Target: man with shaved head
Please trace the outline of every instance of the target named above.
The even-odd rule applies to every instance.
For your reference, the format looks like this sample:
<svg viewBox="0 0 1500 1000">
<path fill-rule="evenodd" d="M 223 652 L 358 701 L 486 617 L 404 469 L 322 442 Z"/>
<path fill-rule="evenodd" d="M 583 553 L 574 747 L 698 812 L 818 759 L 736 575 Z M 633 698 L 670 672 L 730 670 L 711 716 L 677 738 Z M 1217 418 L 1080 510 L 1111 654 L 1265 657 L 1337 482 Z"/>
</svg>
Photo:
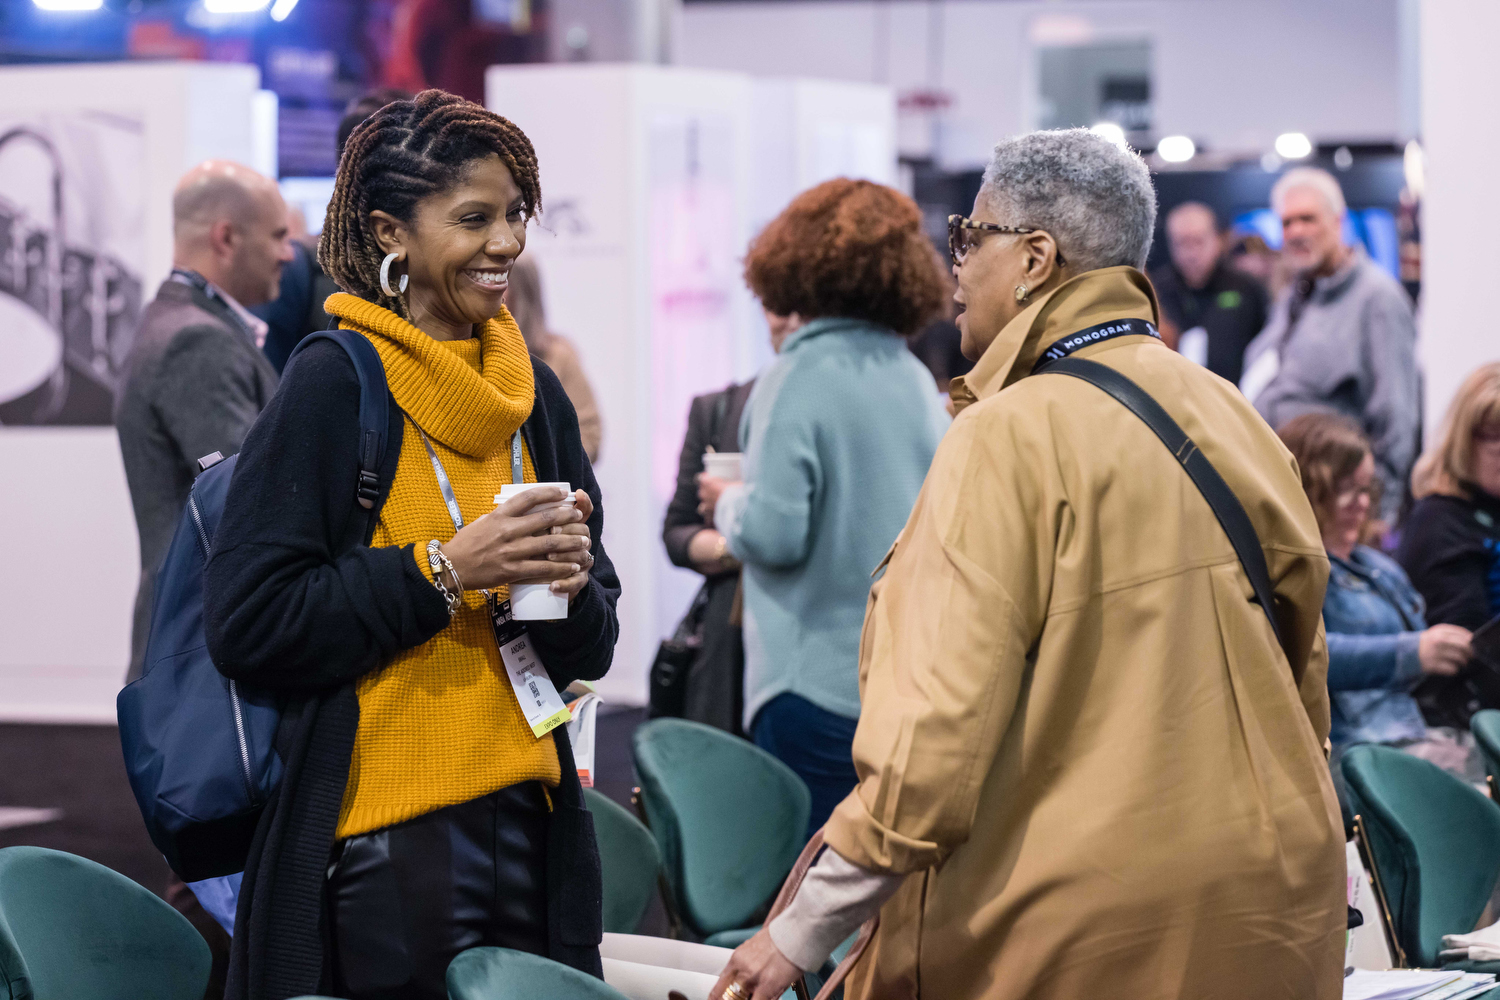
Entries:
<svg viewBox="0 0 1500 1000">
<path fill-rule="evenodd" d="M 116 404 L 116 421 L 140 539 L 141 575 L 135 610 L 129 680 L 142 672 L 156 572 L 170 542 L 201 459 L 216 452 L 226 457 L 237 452 L 248 430 L 274 390 L 278 376 L 261 351 L 266 325 L 246 310 L 277 297 L 282 265 L 291 258 L 287 208 L 274 181 L 238 163 L 210 160 L 189 170 L 174 192 L 174 269 L 144 312 L 127 363 L 125 380 Z"/>
<path fill-rule="evenodd" d="M 267 325 L 246 310 L 277 297 L 283 263 L 292 259 L 286 207 L 275 182 L 238 163 L 210 160 L 191 169 L 178 183 L 173 200 L 174 232 L 173 270 L 143 314 L 126 366 L 126 376 L 116 403 L 116 423 L 139 534 L 141 573 L 135 608 L 129 681 L 142 675 L 156 574 L 172 538 L 202 458 L 234 455 L 276 387 L 277 373 L 261 352 Z M 228 955 L 228 938 L 179 879 L 169 876 L 166 899 L 194 924 L 209 944 L 215 962 L 208 996 L 221 996 Z"/>
<path fill-rule="evenodd" d="M 1176 332 L 1176 349 L 1229 381 L 1238 383 L 1245 349 L 1261 330 L 1267 317 L 1267 294 L 1253 278 L 1225 265 L 1224 257 L 1225 242 L 1214 210 L 1200 202 L 1185 202 L 1174 207 L 1164 218 L 1170 262 L 1154 270 L 1150 277 L 1157 291 L 1165 326 Z"/>
</svg>

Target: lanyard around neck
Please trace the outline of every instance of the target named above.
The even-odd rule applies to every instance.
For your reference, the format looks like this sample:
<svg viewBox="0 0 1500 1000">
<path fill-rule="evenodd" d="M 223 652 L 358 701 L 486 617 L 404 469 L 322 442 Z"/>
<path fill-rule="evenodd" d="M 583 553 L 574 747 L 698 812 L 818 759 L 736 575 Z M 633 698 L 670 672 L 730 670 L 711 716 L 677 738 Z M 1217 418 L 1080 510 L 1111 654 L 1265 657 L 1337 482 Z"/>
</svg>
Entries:
<svg viewBox="0 0 1500 1000">
<path fill-rule="evenodd" d="M 1033 375 L 1052 362 L 1067 357 L 1079 349 L 1119 337 L 1144 335 L 1160 339 L 1160 335 L 1153 323 L 1142 319 L 1129 318 L 1111 321 L 1086 328 L 1062 338 L 1052 345 L 1039 357 L 1032 370 Z"/>
<path fill-rule="evenodd" d="M 460 509 L 453 491 L 450 480 L 428 437 L 421 428 L 417 427 L 418 432 L 422 439 L 432 465 L 449 514 L 456 530 L 461 530 L 464 525 Z M 516 484 L 524 483 L 521 436 L 519 430 L 512 435 L 511 446 L 512 482 Z"/>
</svg>

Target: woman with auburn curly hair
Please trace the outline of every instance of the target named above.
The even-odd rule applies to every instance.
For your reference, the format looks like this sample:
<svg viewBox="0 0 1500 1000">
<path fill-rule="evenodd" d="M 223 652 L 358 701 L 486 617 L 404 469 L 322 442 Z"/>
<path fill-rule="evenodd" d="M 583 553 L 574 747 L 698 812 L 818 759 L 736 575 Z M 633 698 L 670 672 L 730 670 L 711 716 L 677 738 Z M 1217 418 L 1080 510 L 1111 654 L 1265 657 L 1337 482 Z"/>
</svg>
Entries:
<svg viewBox="0 0 1500 1000">
<path fill-rule="evenodd" d="M 744 483 L 729 484 L 704 476 L 700 492 L 731 554 L 744 564 L 745 726 L 757 743 L 802 776 L 812 794 L 810 835 L 857 782 L 850 749 L 859 712 L 858 646 L 870 576 L 908 516 L 948 420 L 928 374 L 904 342 L 941 308 L 945 284 L 938 257 L 923 233 L 918 207 L 905 195 L 873 182 L 836 179 L 801 193 L 754 241 L 746 261 L 746 280 L 764 307 L 780 356 L 757 381 L 741 425 Z"/>
<path fill-rule="evenodd" d="M 328 297 L 325 309 L 374 346 L 390 396 L 387 445 L 372 483 L 361 471 L 359 374 L 340 346 L 320 339 L 297 354 L 239 455 L 205 575 L 204 630 L 215 663 L 227 677 L 275 693 L 284 705 L 277 742 L 286 768 L 251 843 L 235 922 L 227 994 L 233 1000 L 270 1000 L 322 992 L 355 1000 L 445 998 L 447 964 L 464 949 L 492 944 L 532 952 L 600 976 L 601 884 L 597 850 L 579 779 L 554 690 L 607 671 L 617 635 L 618 580 L 600 542 L 601 500 L 572 407 L 552 370 L 530 356 L 521 332 L 501 302 L 541 197 L 536 157 L 529 139 L 511 122 L 454 95 L 431 90 L 377 110 L 348 137 L 320 245 L 320 263 L 345 291 Z M 509 615 L 510 587 L 543 584 L 563 600 L 556 620 L 516 622 Z M 520 624 L 544 671 L 523 688 L 515 658 Z M 497 505 L 503 486 L 543 484 Z"/>
</svg>

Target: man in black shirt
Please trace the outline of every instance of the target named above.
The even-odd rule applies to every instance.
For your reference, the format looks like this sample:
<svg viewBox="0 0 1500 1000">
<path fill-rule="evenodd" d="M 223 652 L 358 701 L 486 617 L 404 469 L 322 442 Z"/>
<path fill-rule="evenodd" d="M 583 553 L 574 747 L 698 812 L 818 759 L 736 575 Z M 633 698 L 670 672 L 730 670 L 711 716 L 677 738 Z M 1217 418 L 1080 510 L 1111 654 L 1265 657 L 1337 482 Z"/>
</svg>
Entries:
<svg viewBox="0 0 1500 1000">
<path fill-rule="evenodd" d="M 1177 350 L 1237 385 L 1240 379 L 1245 349 L 1261 330 L 1267 320 L 1267 295 L 1254 279 L 1228 266 L 1224 260 L 1224 240 L 1213 210 L 1200 202 L 1186 202 L 1175 207 L 1166 217 L 1165 226 L 1171 262 L 1151 273 L 1167 325 L 1175 329 Z"/>
</svg>

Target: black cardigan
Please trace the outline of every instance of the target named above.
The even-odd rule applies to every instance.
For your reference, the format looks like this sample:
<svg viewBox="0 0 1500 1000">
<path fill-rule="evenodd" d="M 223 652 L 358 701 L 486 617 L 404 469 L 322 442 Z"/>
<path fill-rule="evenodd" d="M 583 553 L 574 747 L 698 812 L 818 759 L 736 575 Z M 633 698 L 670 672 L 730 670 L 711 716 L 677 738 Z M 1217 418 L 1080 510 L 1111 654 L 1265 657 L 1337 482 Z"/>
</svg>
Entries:
<svg viewBox="0 0 1500 1000">
<path fill-rule="evenodd" d="M 276 743 L 285 767 L 280 787 L 260 820 L 242 881 L 226 996 L 232 1000 L 274 1000 L 317 992 L 328 984 L 323 888 L 358 722 L 355 682 L 400 651 L 422 644 L 448 624 L 444 600 L 413 561 L 411 546 L 369 548 L 375 524 L 396 472 L 405 416 L 393 400 L 375 510 L 356 505 L 359 384 L 351 361 L 336 344 L 320 341 L 299 355 L 243 444 L 205 575 L 205 631 L 210 653 L 224 675 L 280 693 L 286 701 Z M 540 481 L 568 481 L 593 498 L 591 578 L 564 622 L 531 624 L 527 631 L 559 690 L 575 679 L 597 679 L 608 671 L 618 633 L 619 580 L 602 546 L 603 508 L 600 492 L 579 437 L 577 418 L 555 374 L 534 357 L 536 399 L 523 431 Z M 600 977 L 601 887 L 597 848 L 565 729 L 554 730 L 562 773 L 548 838 L 549 957 Z"/>
<path fill-rule="evenodd" d="M 1500 500 L 1470 486 L 1473 500 L 1443 495 L 1428 495 L 1417 502 L 1403 525 L 1395 556 L 1426 603 L 1427 624 L 1449 623 L 1473 630 L 1488 622 L 1500 608 L 1490 595 L 1500 589 L 1500 581 L 1493 581 L 1500 544 Z M 1425 675 L 1413 691 L 1429 725 L 1466 728 L 1473 713 L 1481 709 L 1500 707 L 1500 685 L 1491 671 L 1475 662 L 1454 676 Z"/>
</svg>

